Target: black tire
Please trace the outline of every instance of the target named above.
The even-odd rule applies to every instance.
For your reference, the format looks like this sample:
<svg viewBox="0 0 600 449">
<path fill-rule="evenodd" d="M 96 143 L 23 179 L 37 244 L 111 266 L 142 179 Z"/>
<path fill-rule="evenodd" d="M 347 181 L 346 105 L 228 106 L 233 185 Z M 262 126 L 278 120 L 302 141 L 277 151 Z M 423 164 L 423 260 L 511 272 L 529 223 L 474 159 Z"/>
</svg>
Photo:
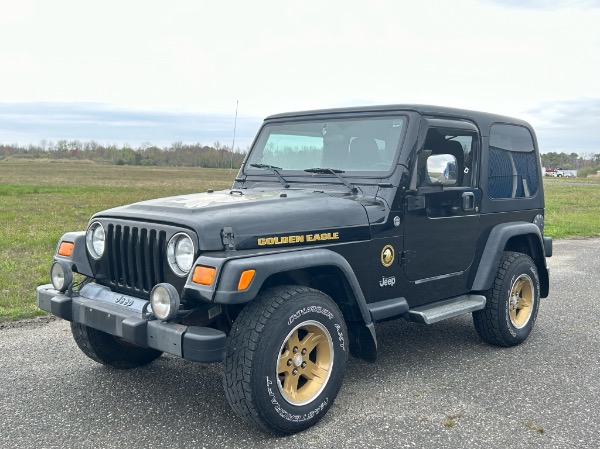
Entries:
<svg viewBox="0 0 600 449">
<path fill-rule="evenodd" d="M 539 278 L 536 266 L 532 259 L 526 254 L 515 252 L 504 252 L 502 256 L 492 288 L 486 292 L 487 301 L 485 308 L 479 311 L 473 312 L 473 319 L 476 331 L 482 340 L 493 345 L 508 347 L 517 345 L 525 341 L 533 329 L 539 308 L 540 292 Z"/>
<path fill-rule="evenodd" d="M 149 348 L 144 348 L 125 342 L 114 336 L 76 322 L 71 322 L 71 330 L 75 341 L 84 354 L 96 362 L 113 367 L 121 369 L 128 369 L 146 365 L 150 363 L 161 356 L 162 352 Z"/>
<path fill-rule="evenodd" d="M 281 435 L 292 434 L 310 427 L 320 420 L 332 405 L 341 386 L 348 358 L 348 337 L 346 325 L 340 310 L 329 296 L 312 288 L 293 286 L 283 286 L 264 291 L 252 302 L 245 307 L 237 318 L 228 337 L 226 354 L 224 384 L 227 400 L 236 414 L 265 431 Z M 299 350 L 294 353 L 294 346 Z"/>
</svg>

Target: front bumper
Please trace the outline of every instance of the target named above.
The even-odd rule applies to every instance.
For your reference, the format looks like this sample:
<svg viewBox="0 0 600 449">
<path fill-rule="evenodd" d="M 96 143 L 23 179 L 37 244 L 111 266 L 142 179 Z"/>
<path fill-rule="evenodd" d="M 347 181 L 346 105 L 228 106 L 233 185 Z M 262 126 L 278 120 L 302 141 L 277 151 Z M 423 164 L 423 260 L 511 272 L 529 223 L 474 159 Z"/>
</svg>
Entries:
<svg viewBox="0 0 600 449">
<path fill-rule="evenodd" d="M 156 320 L 146 320 L 142 318 L 142 311 L 148 301 L 133 297 L 116 293 L 105 287 L 92 283 L 83 287 L 78 296 L 70 297 L 54 289 L 51 284 L 39 286 L 36 293 L 38 307 L 64 319 L 80 323 L 121 338 L 126 341 L 142 347 L 148 347 L 196 362 L 218 362 L 224 359 L 226 340 L 226 333 L 208 327 L 190 326 Z"/>
</svg>

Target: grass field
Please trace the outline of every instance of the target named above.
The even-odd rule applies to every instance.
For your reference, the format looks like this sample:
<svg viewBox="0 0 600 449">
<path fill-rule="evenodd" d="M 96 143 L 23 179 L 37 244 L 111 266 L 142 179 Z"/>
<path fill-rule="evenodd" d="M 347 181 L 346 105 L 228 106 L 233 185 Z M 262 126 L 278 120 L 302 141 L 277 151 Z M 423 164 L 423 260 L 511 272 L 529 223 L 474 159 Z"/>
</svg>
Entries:
<svg viewBox="0 0 600 449">
<path fill-rule="evenodd" d="M 209 188 L 220 189 L 230 187 L 237 170 L 229 170 L 167 167 L 159 168 L 89 164 L 35 162 L 23 163 L 0 162 L 0 320 L 18 319 L 43 314 L 35 305 L 35 289 L 37 285 L 49 282 L 49 269 L 57 241 L 64 232 L 85 229 L 89 218 L 93 213 L 108 208 L 150 198 L 205 191 Z M 600 179 L 588 180 L 551 178 L 545 180 L 547 212 L 546 219 L 546 234 L 558 238 L 574 236 L 600 236 Z"/>
<path fill-rule="evenodd" d="M 0 163 L 0 320 L 23 318 L 43 314 L 35 305 L 35 289 L 37 285 L 49 282 L 49 269 L 58 239 L 67 231 L 85 230 L 91 214 L 104 209 L 147 199 L 230 187 L 237 171 L 213 169 L 176 168 L 172 167 L 152 168 L 90 164 L 50 163 Z"/>
<path fill-rule="evenodd" d="M 546 202 L 546 224 L 545 233 L 555 238 L 578 237 L 600 236 L 600 178 L 545 178 L 544 183 Z"/>
</svg>

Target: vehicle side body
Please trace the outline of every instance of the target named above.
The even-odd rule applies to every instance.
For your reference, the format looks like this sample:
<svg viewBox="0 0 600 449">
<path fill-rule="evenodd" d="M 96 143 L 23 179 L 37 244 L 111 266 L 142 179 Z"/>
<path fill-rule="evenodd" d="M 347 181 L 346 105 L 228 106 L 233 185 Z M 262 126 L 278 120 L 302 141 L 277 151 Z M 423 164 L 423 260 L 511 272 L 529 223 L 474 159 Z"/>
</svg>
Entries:
<svg viewBox="0 0 600 449">
<path fill-rule="evenodd" d="M 264 292 L 288 286 L 305 287 L 325 294 L 339 307 L 348 330 L 349 349 L 356 356 L 374 362 L 378 350 L 374 322 L 403 318 L 426 324 L 485 308 L 500 266 L 508 261 L 506 254 L 518 253 L 529 257 L 535 266 L 531 276 L 541 297 L 549 296 L 549 273 L 545 259 L 552 254 L 552 239 L 543 235 L 544 195 L 538 145 L 533 128 L 524 121 L 499 115 L 441 107 L 414 105 L 394 105 L 322 110 L 273 115 L 266 119 L 230 190 L 147 201 L 102 212 L 91 218 L 106 230 L 106 253 L 97 259 L 88 255 L 85 232 L 66 233 L 58 244 L 74 243 L 70 255 L 55 254 L 55 261 L 63 261 L 72 271 L 88 277 L 81 287 L 58 292 L 49 285 L 38 287 L 38 306 L 61 317 L 110 334 L 134 344 L 205 363 L 225 360 L 227 337 L 236 327 L 237 315 Z M 389 155 L 389 164 L 377 163 L 374 172 L 347 171 L 341 175 L 352 188 L 343 184 L 335 173 L 282 170 L 283 184 L 274 171 L 249 166 L 254 161 L 265 129 L 301 123 L 328 123 L 368 119 L 391 120 L 397 145 Z M 184 275 L 174 273 L 167 261 L 166 244 L 180 232 L 189 236 L 194 246 L 194 269 Z M 181 298 L 180 312 L 166 322 L 154 318 L 148 301 L 156 284 L 171 284 Z M 214 277 L 209 284 L 195 282 L 195 267 L 209 267 Z M 503 149 L 502 132 L 514 136 L 512 149 Z M 436 175 L 427 160 L 441 162 L 451 160 Z M 241 288 L 242 278 L 252 271 L 250 283 Z M 386 144 L 384 136 L 378 140 L 382 149 Z M 345 148 L 358 136 L 343 142 Z M 339 138 L 331 144 L 341 145 Z"/>
</svg>

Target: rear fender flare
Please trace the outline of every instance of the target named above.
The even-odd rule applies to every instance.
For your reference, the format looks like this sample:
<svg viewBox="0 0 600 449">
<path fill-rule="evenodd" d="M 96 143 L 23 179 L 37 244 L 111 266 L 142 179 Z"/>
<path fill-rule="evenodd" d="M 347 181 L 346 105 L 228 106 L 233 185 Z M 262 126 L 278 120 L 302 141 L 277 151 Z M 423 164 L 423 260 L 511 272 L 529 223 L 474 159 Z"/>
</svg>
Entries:
<svg viewBox="0 0 600 449">
<path fill-rule="evenodd" d="M 492 230 L 487 240 L 472 287 L 472 291 L 484 291 L 491 288 L 503 253 L 509 240 L 513 237 L 518 236 L 529 236 L 533 241 L 536 247 L 531 250 L 535 253 L 531 255 L 538 269 L 540 277 L 542 298 L 546 296 L 548 291 L 548 271 L 544 255 L 544 242 L 540 230 L 535 224 L 526 222 L 516 222 L 512 223 L 506 223 L 495 226 Z M 542 256 L 536 258 L 536 253 Z"/>
</svg>

